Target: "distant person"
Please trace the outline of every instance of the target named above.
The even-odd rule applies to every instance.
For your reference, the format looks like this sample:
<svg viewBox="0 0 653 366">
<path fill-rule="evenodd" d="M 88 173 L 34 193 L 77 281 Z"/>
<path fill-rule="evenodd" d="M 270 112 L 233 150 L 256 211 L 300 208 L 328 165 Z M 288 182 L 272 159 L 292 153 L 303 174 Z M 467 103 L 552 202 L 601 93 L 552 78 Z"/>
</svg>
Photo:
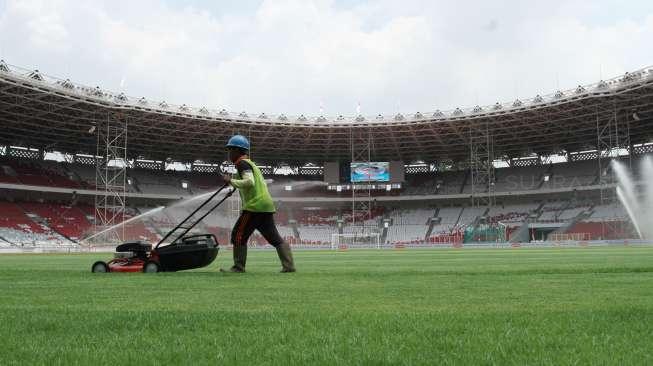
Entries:
<svg viewBox="0 0 653 366">
<path fill-rule="evenodd" d="M 266 183 L 258 167 L 251 161 L 247 155 L 250 149 L 250 142 L 243 135 L 235 135 L 229 139 L 226 146 L 230 159 L 236 167 L 237 172 L 234 176 L 224 175 L 223 180 L 239 190 L 242 203 L 242 213 L 232 229 L 231 242 L 233 246 L 233 255 L 234 265 L 229 269 L 220 271 L 229 272 L 245 272 L 247 253 L 247 242 L 254 230 L 258 230 L 268 243 L 275 247 L 282 266 L 281 272 L 295 272 L 295 268 L 291 248 L 278 233 L 273 216 L 276 211 L 273 201 L 268 191 Z"/>
</svg>

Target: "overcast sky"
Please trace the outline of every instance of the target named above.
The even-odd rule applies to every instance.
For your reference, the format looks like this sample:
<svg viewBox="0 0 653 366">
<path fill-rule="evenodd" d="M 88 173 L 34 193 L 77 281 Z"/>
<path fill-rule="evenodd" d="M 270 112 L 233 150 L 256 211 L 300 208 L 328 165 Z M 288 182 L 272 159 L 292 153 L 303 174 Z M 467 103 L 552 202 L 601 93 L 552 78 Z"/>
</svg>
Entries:
<svg viewBox="0 0 653 366">
<path fill-rule="evenodd" d="M 653 64 L 653 1 L 649 0 L 446 1 L 418 0 L 385 1 L 325 0 L 215 1 L 129 0 L 85 1 L 29 0 L 0 0 L 0 57 L 9 63 L 78 82 L 153 100 L 237 111 L 320 115 L 355 114 L 358 104 L 365 115 L 424 112 L 474 106 L 531 97 L 594 82 Z"/>
</svg>

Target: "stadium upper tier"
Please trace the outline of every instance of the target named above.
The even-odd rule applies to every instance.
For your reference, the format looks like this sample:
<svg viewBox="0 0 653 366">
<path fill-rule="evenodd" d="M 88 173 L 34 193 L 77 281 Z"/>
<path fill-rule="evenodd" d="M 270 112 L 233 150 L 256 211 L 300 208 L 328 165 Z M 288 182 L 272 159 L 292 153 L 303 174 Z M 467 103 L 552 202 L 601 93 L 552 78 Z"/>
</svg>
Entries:
<svg viewBox="0 0 653 366">
<path fill-rule="evenodd" d="M 37 71 L 29 71 L 0 61 L 0 117 L 3 127 L 0 131 L 0 144 L 27 146 L 42 149 L 54 149 L 68 153 L 95 154 L 97 140 L 93 132 L 98 123 L 112 116 L 127 120 L 129 133 L 129 157 L 162 160 L 170 158 L 179 161 L 220 161 L 224 157 L 223 146 L 228 137 L 235 133 L 247 134 L 253 144 L 253 154 L 266 160 L 292 163 L 348 160 L 351 156 L 352 135 L 372 140 L 372 160 L 434 161 L 439 160 L 468 160 L 471 136 L 487 130 L 492 137 L 494 156 L 512 158 L 534 153 L 543 154 L 564 151 L 571 152 L 597 148 L 597 132 L 606 121 L 629 122 L 630 143 L 634 144 L 650 142 L 653 136 L 653 66 L 604 81 L 529 99 L 476 107 L 407 115 L 397 115 L 316 117 L 236 113 L 208 107 L 193 108 L 136 98 L 47 76 Z"/>
</svg>

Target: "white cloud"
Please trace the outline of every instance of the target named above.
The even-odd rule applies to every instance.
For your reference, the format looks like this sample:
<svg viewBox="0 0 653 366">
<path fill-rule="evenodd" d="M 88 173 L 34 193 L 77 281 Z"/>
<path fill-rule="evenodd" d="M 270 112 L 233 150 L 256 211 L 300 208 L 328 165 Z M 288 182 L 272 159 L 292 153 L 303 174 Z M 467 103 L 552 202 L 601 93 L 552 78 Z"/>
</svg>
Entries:
<svg viewBox="0 0 653 366">
<path fill-rule="evenodd" d="M 653 49 L 647 46 L 653 35 L 653 9 L 643 1 L 631 17 L 625 5 L 607 1 L 491 2 L 462 0 L 455 3 L 413 0 L 395 1 L 383 0 L 344 7 L 330 0 L 264 0 L 254 13 L 217 14 L 196 6 L 172 7 L 162 1 L 68 1 L 8 0 L 0 18 L 0 56 L 12 63 L 84 83 L 119 90 L 123 79 L 127 94 L 176 103 L 253 112 L 318 114 L 322 101 L 326 114 L 353 114 L 359 100 L 364 114 L 427 111 L 531 96 L 594 81 L 653 63 Z"/>
<path fill-rule="evenodd" d="M 25 19 L 24 25 L 27 37 L 22 40 L 31 47 L 57 53 L 67 50 L 68 32 L 56 4 L 45 1 L 35 1 L 33 2 L 13 2 L 9 3 L 10 7 L 6 10 L 17 18 L 21 18 Z"/>
</svg>

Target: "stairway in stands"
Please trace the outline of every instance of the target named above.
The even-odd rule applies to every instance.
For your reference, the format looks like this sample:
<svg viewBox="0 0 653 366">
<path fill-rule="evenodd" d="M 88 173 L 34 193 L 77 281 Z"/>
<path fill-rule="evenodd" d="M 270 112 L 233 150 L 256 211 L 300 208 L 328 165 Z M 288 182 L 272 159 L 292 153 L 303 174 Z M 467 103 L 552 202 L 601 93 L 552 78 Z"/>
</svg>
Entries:
<svg viewBox="0 0 653 366">
<path fill-rule="evenodd" d="M 433 231 L 435 225 L 441 223 L 441 219 L 439 216 L 440 207 L 436 207 L 434 213 L 432 217 L 428 219 L 428 226 L 424 239 L 427 240 L 431 235 Z"/>
<path fill-rule="evenodd" d="M 92 227 L 85 214 L 77 207 L 58 204 L 42 203 L 20 203 L 19 205 L 28 215 L 41 224 L 46 226 L 60 235 L 72 242 L 76 242 L 85 236 Z"/>
</svg>

